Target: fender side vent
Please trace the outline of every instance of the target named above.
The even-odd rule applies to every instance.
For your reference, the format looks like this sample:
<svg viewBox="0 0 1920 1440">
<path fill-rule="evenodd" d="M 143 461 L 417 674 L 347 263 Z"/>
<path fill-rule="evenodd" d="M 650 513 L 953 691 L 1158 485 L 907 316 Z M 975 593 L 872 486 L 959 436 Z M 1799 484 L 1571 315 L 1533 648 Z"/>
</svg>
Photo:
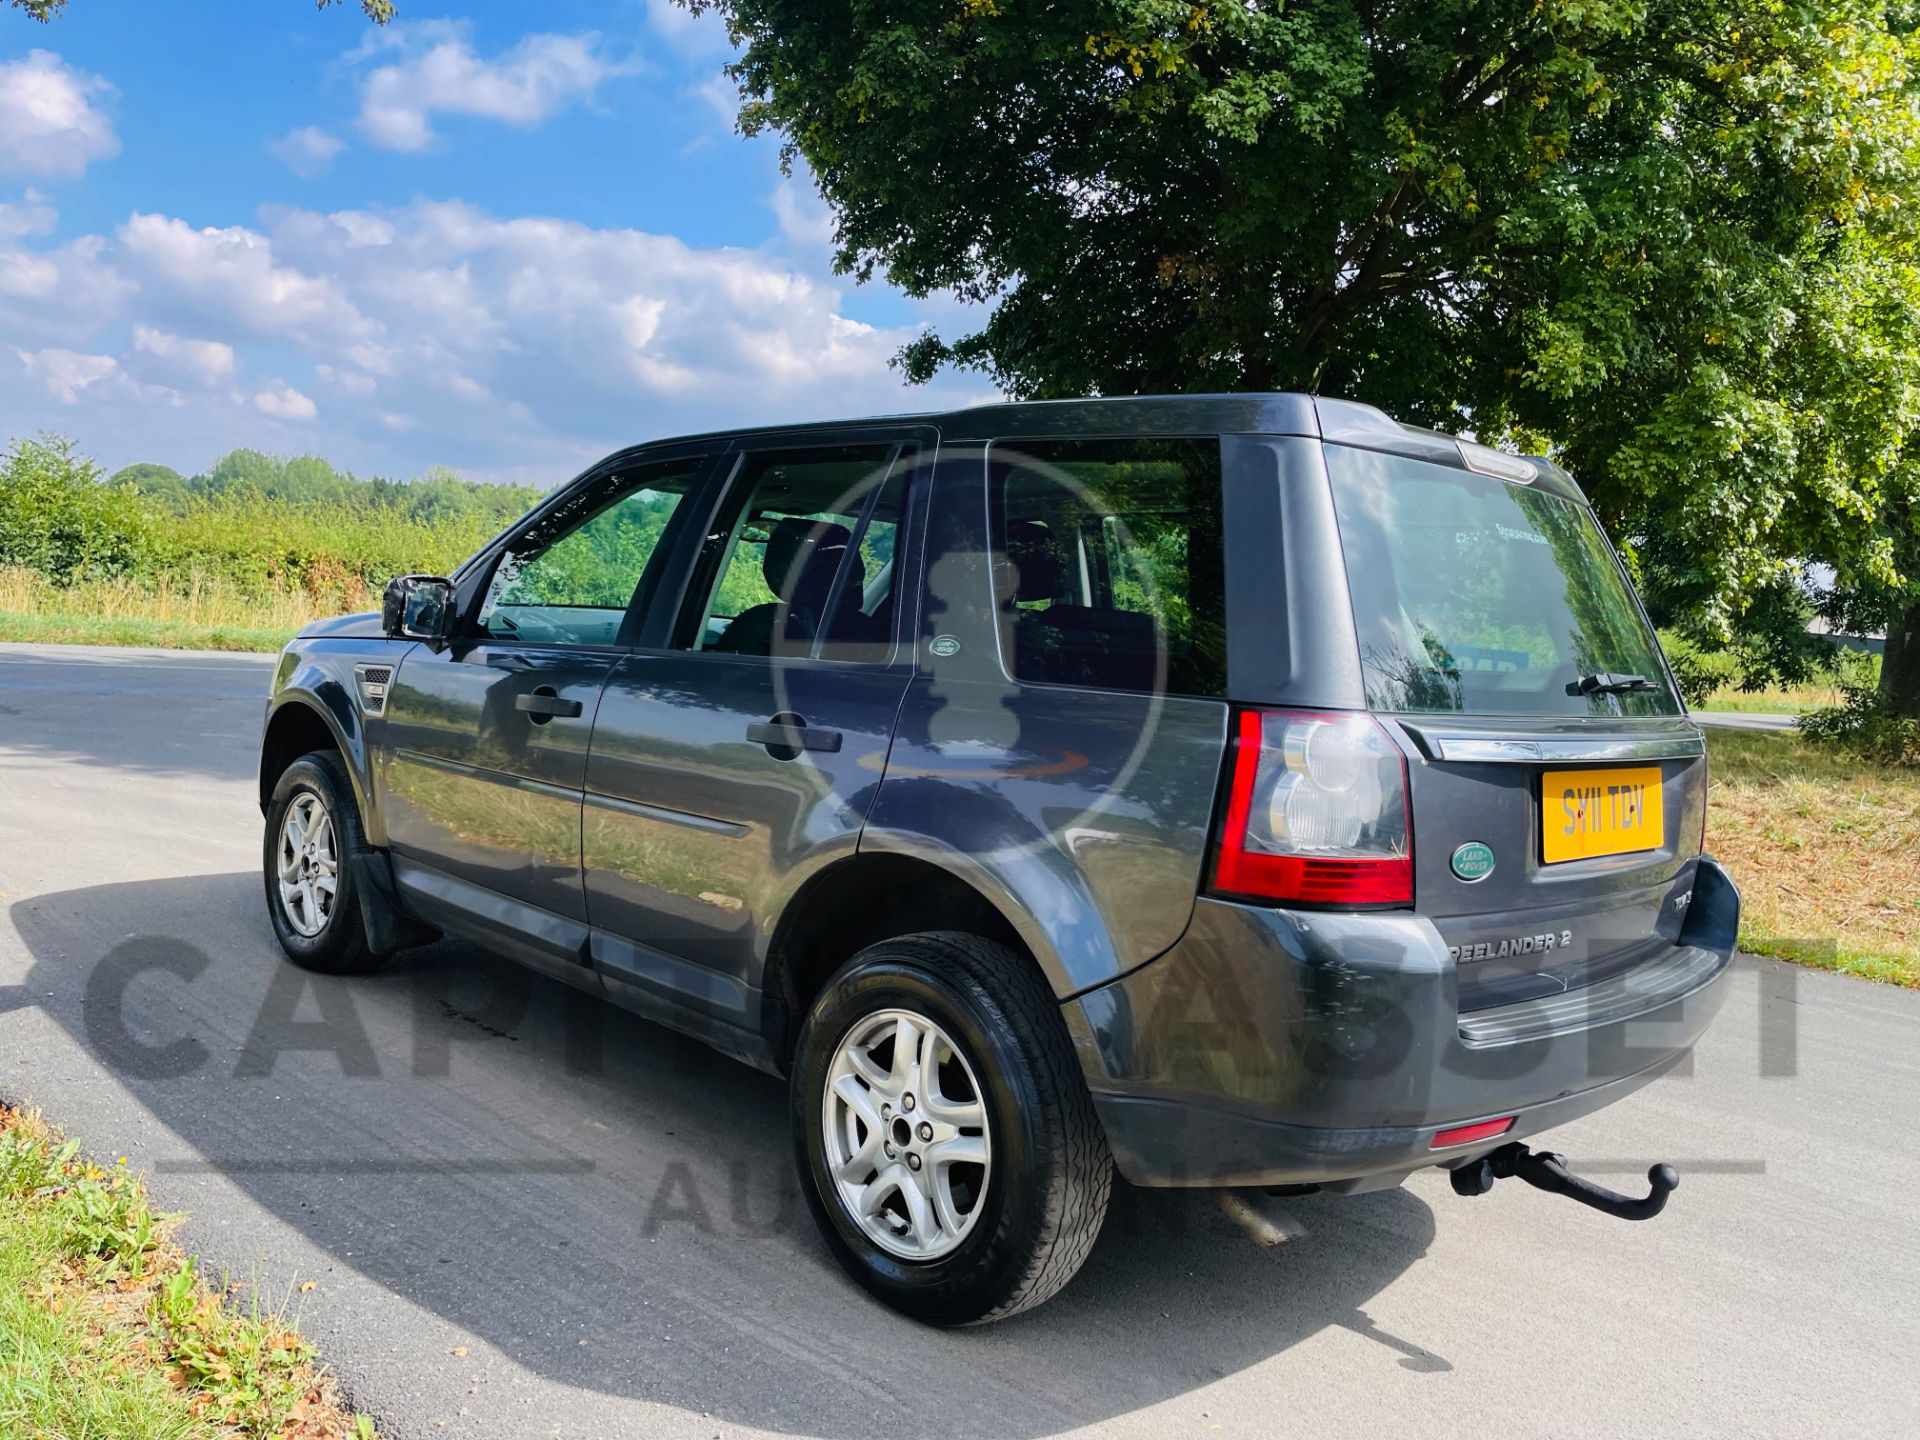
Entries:
<svg viewBox="0 0 1920 1440">
<path fill-rule="evenodd" d="M 363 707 L 367 714 L 376 716 L 383 714 L 392 673 L 391 666 L 355 665 L 355 671 Z"/>
</svg>

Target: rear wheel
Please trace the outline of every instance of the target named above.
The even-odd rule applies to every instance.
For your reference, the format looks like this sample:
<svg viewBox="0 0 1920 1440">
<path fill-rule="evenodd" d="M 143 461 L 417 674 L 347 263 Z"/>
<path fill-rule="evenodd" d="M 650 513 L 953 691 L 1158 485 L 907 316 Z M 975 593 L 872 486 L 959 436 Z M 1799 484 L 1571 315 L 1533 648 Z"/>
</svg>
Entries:
<svg viewBox="0 0 1920 1440">
<path fill-rule="evenodd" d="M 792 1091 L 797 1156 L 810 1206 L 838 1260 L 866 1289 L 904 1313 L 933 1324 L 954 1325 L 1003 1318 L 1045 1301 L 1075 1275 L 1099 1233 L 1111 1186 L 1111 1159 L 1053 997 L 1030 962 L 1003 946 L 969 935 L 942 932 L 886 941 L 859 954 L 831 979 L 817 999 L 799 1037 Z"/>
<path fill-rule="evenodd" d="M 263 870 L 269 915 L 281 947 L 298 966 L 325 973 L 355 973 L 375 968 L 381 961 L 369 948 L 353 862 L 367 849 L 351 787 L 337 756 L 315 751 L 296 760 L 280 777 L 268 808 L 264 839 Z"/>
</svg>

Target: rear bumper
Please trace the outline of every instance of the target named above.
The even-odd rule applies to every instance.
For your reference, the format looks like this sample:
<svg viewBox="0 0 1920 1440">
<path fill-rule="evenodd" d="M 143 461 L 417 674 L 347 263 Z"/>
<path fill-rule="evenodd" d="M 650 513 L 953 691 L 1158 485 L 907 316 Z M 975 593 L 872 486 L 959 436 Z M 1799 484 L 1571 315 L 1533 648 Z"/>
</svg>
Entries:
<svg viewBox="0 0 1920 1440">
<path fill-rule="evenodd" d="M 1432 922 L 1406 913 L 1338 914 L 1265 909 L 1202 899 L 1180 944 L 1142 969 L 1066 1003 L 1065 1015 L 1119 1169 L 1135 1184 L 1166 1186 L 1317 1184 L 1343 1190 L 1389 1185 L 1427 1164 L 1451 1165 L 1603 1107 L 1669 1070 L 1687 1054 L 1722 1002 L 1738 927 L 1739 893 L 1722 867 L 1702 858 L 1680 943 L 1663 957 L 1600 985 L 1539 1001 L 1460 1014 L 1453 962 Z M 1514 1127 L 1477 1144 L 1434 1150 L 1435 1131 L 1511 1114 Z"/>
</svg>

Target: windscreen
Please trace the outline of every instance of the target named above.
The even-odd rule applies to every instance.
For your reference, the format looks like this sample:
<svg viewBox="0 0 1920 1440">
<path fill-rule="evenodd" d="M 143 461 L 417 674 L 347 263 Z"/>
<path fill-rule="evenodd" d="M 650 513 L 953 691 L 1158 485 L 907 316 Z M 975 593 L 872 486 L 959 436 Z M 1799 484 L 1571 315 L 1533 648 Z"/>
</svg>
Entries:
<svg viewBox="0 0 1920 1440">
<path fill-rule="evenodd" d="M 1326 452 L 1356 622 L 1368 704 L 1378 711 L 1545 715 L 1666 715 L 1680 712 L 1652 634 L 1609 545 L 1586 506 L 1521 484 L 1399 456 L 1329 445 Z"/>
</svg>

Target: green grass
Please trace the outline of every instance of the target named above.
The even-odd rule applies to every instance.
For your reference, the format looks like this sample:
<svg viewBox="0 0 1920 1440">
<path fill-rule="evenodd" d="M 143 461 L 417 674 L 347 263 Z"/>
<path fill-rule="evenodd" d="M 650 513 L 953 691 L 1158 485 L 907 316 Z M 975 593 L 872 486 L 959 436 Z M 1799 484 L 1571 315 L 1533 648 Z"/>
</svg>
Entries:
<svg viewBox="0 0 1920 1440">
<path fill-rule="evenodd" d="M 1797 734 L 1719 729 L 1707 733 L 1712 782 L 1707 848 L 1727 865 L 1743 893 L 1742 947 L 1754 952 L 1892 983 L 1920 987 L 1920 772 L 1873 766 L 1838 748 L 1813 744 Z"/>
<path fill-rule="evenodd" d="M 278 652 L 296 632 L 294 628 L 263 628 L 146 618 L 0 612 L 0 641 L 145 647 L 171 649 Z"/>
<path fill-rule="evenodd" d="M 296 1434 L 309 1440 L 374 1440 L 372 1421 L 343 1409 L 304 1341 L 278 1311 L 229 1303 L 230 1286 L 211 1287 L 166 1236 L 175 1218 L 153 1213 L 140 1180 L 120 1166 L 98 1167 L 33 1114 L 0 1106 L 0 1436 L 76 1440 L 242 1440 Z"/>
</svg>

